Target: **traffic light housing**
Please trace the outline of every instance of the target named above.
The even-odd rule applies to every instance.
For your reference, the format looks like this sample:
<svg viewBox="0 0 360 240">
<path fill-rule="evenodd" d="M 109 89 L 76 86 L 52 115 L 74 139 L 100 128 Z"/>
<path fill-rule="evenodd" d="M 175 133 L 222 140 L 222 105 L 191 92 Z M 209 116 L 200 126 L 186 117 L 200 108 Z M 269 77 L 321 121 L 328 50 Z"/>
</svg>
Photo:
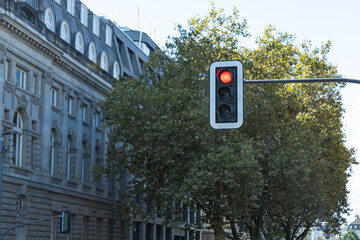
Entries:
<svg viewBox="0 0 360 240">
<path fill-rule="evenodd" d="M 210 125 L 215 129 L 233 129 L 240 128 L 243 123 L 243 64 L 239 61 L 215 61 L 210 66 Z"/>
<path fill-rule="evenodd" d="M 68 233 L 70 232 L 71 220 L 71 213 L 68 211 L 62 211 L 61 213 L 60 230 L 61 233 Z"/>
</svg>

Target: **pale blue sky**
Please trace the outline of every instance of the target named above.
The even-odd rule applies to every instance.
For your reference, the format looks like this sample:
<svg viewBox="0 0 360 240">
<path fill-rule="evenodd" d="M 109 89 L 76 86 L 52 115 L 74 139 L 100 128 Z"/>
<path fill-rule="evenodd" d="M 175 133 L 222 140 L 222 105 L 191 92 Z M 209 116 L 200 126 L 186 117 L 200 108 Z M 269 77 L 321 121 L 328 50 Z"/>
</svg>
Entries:
<svg viewBox="0 0 360 240">
<path fill-rule="evenodd" d="M 242 18 L 246 18 L 252 37 L 243 43 L 247 46 L 252 47 L 256 37 L 261 35 L 267 26 L 272 25 L 279 31 L 297 35 L 298 42 L 305 40 L 311 40 L 314 46 L 319 47 L 329 39 L 332 43 L 332 48 L 328 56 L 329 62 L 337 66 L 340 74 L 348 78 L 360 79 L 360 0 L 230 0 L 214 0 L 215 6 L 221 8 L 230 13 L 234 7 L 238 9 Z M 175 28 L 176 24 L 186 25 L 188 19 L 195 16 L 204 16 L 209 10 L 212 2 L 208 0 L 151 0 L 82 0 L 86 5 L 99 16 L 105 16 L 121 25 L 146 32 L 159 46 L 163 46 L 168 36 L 176 34 Z M 360 141 L 360 84 L 348 84 L 343 92 L 344 106 L 346 110 L 344 122 L 344 130 L 346 134 L 347 145 L 356 148 L 359 161 Z M 349 195 L 349 202 L 354 210 L 348 218 L 349 223 L 355 219 L 354 214 L 360 214 L 360 167 L 355 165 L 352 177 L 348 183 Z"/>
</svg>

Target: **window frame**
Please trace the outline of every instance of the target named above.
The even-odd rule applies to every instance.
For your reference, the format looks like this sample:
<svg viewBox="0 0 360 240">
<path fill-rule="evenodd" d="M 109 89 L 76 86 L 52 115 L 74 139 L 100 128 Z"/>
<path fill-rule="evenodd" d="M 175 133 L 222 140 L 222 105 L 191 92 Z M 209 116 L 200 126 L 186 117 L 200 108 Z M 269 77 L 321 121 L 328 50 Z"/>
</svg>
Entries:
<svg viewBox="0 0 360 240">
<path fill-rule="evenodd" d="M 75 0 L 67 0 L 67 10 L 71 15 L 75 16 Z"/>
<path fill-rule="evenodd" d="M 92 30 L 93 34 L 94 34 L 99 37 L 100 27 L 100 21 L 98 17 L 94 14 L 93 17 L 93 25 Z"/>
<path fill-rule="evenodd" d="M 49 168 L 51 176 L 55 175 L 54 174 L 55 157 L 55 135 L 54 130 L 52 130 L 50 136 L 50 140 L 49 157 Z"/>
<path fill-rule="evenodd" d="M 80 21 L 84 26 L 88 27 L 88 8 L 83 4 L 81 4 L 80 15 Z"/>
<path fill-rule="evenodd" d="M 15 85 L 18 87 L 22 89 L 27 90 L 27 84 L 28 76 L 27 78 L 28 71 L 18 66 L 16 66 L 15 75 Z M 19 76 L 18 74 L 19 71 Z"/>
<path fill-rule="evenodd" d="M 113 65 L 113 77 L 118 80 L 119 80 L 120 72 L 120 66 L 116 60 Z"/>
<path fill-rule="evenodd" d="M 55 31 L 55 20 L 54 15 L 51 10 L 52 9 L 48 8 L 45 10 L 44 17 L 44 23 L 47 28 L 53 32 Z M 51 18 L 46 18 L 49 17 Z M 48 21 L 49 20 L 51 21 Z"/>
<path fill-rule="evenodd" d="M 74 47 L 75 45 L 75 49 L 82 53 L 84 53 L 84 40 L 82 35 L 79 31 L 77 34 L 76 32 Z"/>
<path fill-rule="evenodd" d="M 111 47 L 112 45 L 112 30 L 110 26 L 108 25 L 106 26 L 105 37 L 105 41 L 107 45 Z"/>
<path fill-rule="evenodd" d="M 70 43 L 70 29 L 69 24 L 65 21 L 64 20 L 61 24 L 60 29 L 60 38 L 67 42 L 68 43 Z"/>
<path fill-rule="evenodd" d="M 22 163 L 23 157 L 23 145 L 24 125 L 24 121 L 19 111 L 15 111 L 13 121 L 14 125 L 13 130 L 14 130 L 13 137 L 13 160 L 15 165 L 19 167 L 22 167 L 23 161 Z"/>
<path fill-rule="evenodd" d="M 106 53 L 104 52 L 102 52 L 100 62 L 100 66 L 104 71 L 108 72 L 109 68 L 109 61 Z"/>
<path fill-rule="evenodd" d="M 89 45 L 89 48 L 88 57 L 92 62 L 96 63 L 97 61 L 97 57 L 95 44 L 92 41 Z"/>
</svg>

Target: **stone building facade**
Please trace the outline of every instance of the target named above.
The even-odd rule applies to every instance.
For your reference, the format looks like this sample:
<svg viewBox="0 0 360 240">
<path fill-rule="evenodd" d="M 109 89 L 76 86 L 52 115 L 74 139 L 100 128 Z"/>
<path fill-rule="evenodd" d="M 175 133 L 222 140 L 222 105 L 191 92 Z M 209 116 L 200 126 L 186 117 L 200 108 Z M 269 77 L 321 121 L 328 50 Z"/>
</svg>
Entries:
<svg viewBox="0 0 360 240">
<path fill-rule="evenodd" d="M 70 211 L 72 215 L 70 234 L 59 233 L 59 218 L 17 228 L 9 232 L 5 239 L 29 240 L 56 239 L 78 240 L 137 239 L 189 239 L 190 233 L 179 229 L 169 229 L 162 225 L 160 219 L 145 223 L 138 219 L 131 230 L 123 226 L 116 208 L 112 208 L 112 200 L 119 201 L 119 196 L 112 189 L 104 177 L 97 182 L 93 179 L 92 172 L 94 164 L 103 164 L 105 160 L 107 132 L 101 121 L 101 112 L 96 102 L 106 97 L 115 81 L 122 75 L 139 77 L 143 70 L 143 65 L 148 59 L 148 53 L 156 47 L 153 41 L 144 33 L 123 30 L 110 20 L 97 16 L 81 2 L 76 0 L 0 0 L 0 116 L 2 133 L 11 133 L 3 136 L 3 159 L 1 234 L 12 226 L 52 216 L 57 216 L 62 211 Z M 112 212 L 115 217 L 112 222 Z"/>
</svg>

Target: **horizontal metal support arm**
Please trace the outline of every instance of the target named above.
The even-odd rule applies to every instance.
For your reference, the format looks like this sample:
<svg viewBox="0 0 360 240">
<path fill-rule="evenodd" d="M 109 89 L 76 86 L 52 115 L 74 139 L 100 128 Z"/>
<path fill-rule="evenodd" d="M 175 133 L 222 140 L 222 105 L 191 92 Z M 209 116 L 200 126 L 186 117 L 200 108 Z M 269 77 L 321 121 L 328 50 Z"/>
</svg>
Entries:
<svg viewBox="0 0 360 240">
<path fill-rule="evenodd" d="M 308 79 L 282 79 L 262 80 L 244 80 L 244 84 L 259 84 L 278 83 L 306 83 L 325 82 L 343 82 L 360 84 L 360 80 L 347 78 L 316 78 L 310 79 L 312 78 Z"/>
</svg>

